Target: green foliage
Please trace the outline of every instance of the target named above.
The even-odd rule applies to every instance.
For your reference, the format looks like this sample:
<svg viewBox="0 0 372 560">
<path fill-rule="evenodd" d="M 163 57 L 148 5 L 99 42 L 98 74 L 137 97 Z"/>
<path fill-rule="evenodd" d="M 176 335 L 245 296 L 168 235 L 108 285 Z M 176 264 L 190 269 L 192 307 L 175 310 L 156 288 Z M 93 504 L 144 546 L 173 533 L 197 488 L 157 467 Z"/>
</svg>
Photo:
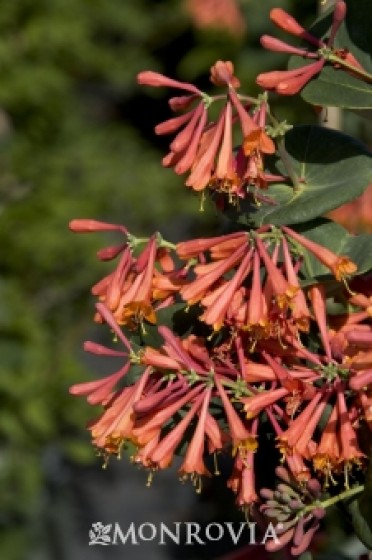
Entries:
<svg viewBox="0 0 372 560">
<path fill-rule="evenodd" d="M 318 76 L 305 86 L 301 93 L 302 97 L 309 103 L 322 106 L 336 106 L 346 108 L 363 110 L 372 108 L 372 85 L 371 80 L 361 80 L 352 74 L 330 65 L 326 65 Z M 372 74 L 372 45 L 370 39 L 370 31 L 372 27 L 372 17 L 371 4 L 369 0 L 346 0 L 347 8 L 347 17 L 337 34 L 334 46 L 338 49 L 345 49 L 353 54 L 366 72 Z M 325 14 L 312 29 L 315 35 L 323 38 L 327 36 L 331 22 L 331 15 Z M 292 57 L 289 66 L 293 68 L 304 65 L 303 59 Z"/>
<path fill-rule="evenodd" d="M 369 550 L 372 549 L 372 462 L 370 462 L 366 477 L 365 487 L 363 493 L 359 496 L 351 500 L 347 501 L 347 508 L 351 516 L 354 530 L 356 534 L 361 541 Z"/>
<path fill-rule="evenodd" d="M 256 211 L 249 207 L 245 213 L 244 202 L 241 206 L 239 222 L 258 225 L 270 223 L 275 225 L 300 223 L 310 220 L 354 199 L 362 193 L 372 179 L 371 155 L 364 147 L 353 139 L 339 132 L 315 126 L 296 126 L 285 134 L 285 149 L 288 154 L 288 162 L 299 180 L 296 187 L 289 185 L 290 181 L 271 184 L 268 193 L 269 203 L 262 203 Z M 275 159 L 271 166 L 271 172 L 287 175 L 286 167 Z M 359 173 L 354 173 L 357 168 Z"/>
</svg>

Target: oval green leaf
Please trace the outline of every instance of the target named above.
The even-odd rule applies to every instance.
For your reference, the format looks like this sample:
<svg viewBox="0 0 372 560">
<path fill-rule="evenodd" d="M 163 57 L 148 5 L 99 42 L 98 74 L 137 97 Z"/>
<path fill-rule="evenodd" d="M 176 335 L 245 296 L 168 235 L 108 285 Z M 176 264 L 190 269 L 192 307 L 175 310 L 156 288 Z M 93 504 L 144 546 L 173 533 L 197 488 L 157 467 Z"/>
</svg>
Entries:
<svg viewBox="0 0 372 560">
<path fill-rule="evenodd" d="M 288 154 L 290 163 L 301 181 L 297 191 L 290 185 L 289 181 L 271 184 L 268 190 L 263 193 L 270 199 L 270 203 L 262 203 L 258 208 L 247 201 L 242 201 L 238 210 L 238 219 L 239 223 L 256 227 L 265 224 L 293 224 L 305 222 L 320 216 L 358 197 L 372 181 L 372 157 L 365 147 L 354 139 L 342 133 L 317 126 L 297 126 L 285 134 L 285 147 Z M 282 163 L 276 158 L 268 158 L 267 162 L 271 172 L 287 175 Z M 235 211 L 231 210 L 230 214 L 235 220 Z"/>
</svg>

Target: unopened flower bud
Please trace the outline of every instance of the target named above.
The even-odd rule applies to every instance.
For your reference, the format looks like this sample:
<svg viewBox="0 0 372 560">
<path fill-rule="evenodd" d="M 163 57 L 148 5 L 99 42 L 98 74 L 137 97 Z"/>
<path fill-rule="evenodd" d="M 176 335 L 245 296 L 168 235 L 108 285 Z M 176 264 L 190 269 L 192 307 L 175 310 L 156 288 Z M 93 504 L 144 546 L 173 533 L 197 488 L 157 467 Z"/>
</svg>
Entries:
<svg viewBox="0 0 372 560">
<path fill-rule="evenodd" d="M 321 486 L 320 482 L 316 479 L 312 478 L 307 483 L 307 489 L 317 498 L 319 498 L 321 494 Z"/>
<path fill-rule="evenodd" d="M 293 510 L 295 511 L 300 510 L 304 507 L 304 505 L 301 500 L 297 499 L 292 499 L 289 503 L 289 507 Z"/>
<path fill-rule="evenodd" d="M 342 0 L 336 2 L 333 14 L 333 20 L 329 39 L 327 45 L 332 46 L 336 35 L 339 28 L 344 20 L 346 16 L 347 8 L 346 3 Z"/>
<path fill-rule="evenodd" d="M 266 488 L 264 488 L 260 490 L 260 494 L 263 499 L 268 500 L 272 500 L 274 496 L 274 491 Z"/>
<path fill-rule="evenodd" d="M 291 482 L 291 478 L 289 473 L 287 469 L 281 465 L 276 467 L 275 472 L 276 476 L 278 477 L 285 482 L 286 482 L 290 484 Z"/>
<path fill-rule="evenodd" d="M 266 509 L 265 510 L 265 515 L 270 518 L 279 519 L 279 515 L 281 515 L 281 510 L 278 508 L 268 508 Z"/>
<path fill-rule="evenodd" d="M 113 259 L 125 248 L 126 244 L 120 244 L 122 245 L 111 246 L 101 249 L 97 252 L 97 256 L 100 260 L 105 261 L 111 260 Z"/>
<path fill-rule="evenodd" d="M 277 487 L 281 494 L 287 494 L 293 497 L 299 497 L 299 495 L 295 488 L 292 486 L 285 484 L 279 484 Z"/>
<path fill-rule="evenodd" d="M 324 518 L 326 514 L 326 510 L 325 509 L 321 507 L 316 507 L 318 508 L 314 508 L 311 513 L 315 518 L 320 520 L 320 519 Z"/>
</svg>

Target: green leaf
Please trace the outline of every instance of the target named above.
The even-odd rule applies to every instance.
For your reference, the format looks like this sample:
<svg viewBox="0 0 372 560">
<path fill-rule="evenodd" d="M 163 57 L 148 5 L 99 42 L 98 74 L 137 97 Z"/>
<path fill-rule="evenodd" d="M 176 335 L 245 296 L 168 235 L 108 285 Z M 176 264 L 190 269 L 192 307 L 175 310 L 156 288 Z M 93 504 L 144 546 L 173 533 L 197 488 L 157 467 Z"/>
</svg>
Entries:
<svg viewBox="0 0 372 560">
<path fill-rule="evenodd" d="M 313 556 L 311 552 L 309 551 L 307 551 L 300 555 L 298 560 L 313 560 Z"/>
<path fill-rule="evenodd" d="M 297 192 L 286 182 L 270 184 L 267 194 L 272 203 L 264 203 L 259 207 L 252 207 L 247 201 L 243 201 L 240 206 L 238 219 L 240 223 L 257 226 L 270 223 L 276 225 L 306 222 L 358 197 L 372 180 L 371 155 L 364 146 L 352 138 L 339 132 L 316 126 L 297 126 L 285 134 L 285 148 L 289 155 L 289 160 L 295 172 L 302 180 Z M 274 158 L 267 158 L 268 166 L 273 173 L 287 175 L 282 163 Z"/>
<path fill-rule="evenodd" d="M 358 500 L 359 511 L 364 518 L 370 534 L 372 537 L 372 452 L 370 452 L 370 459 L 369 464 L 366 475 L 365 482 L 365 486 L 364 491 Z M 372 443 L 369 440 L 370 448 Z M 372 549 L 371 543 L 369 548 Z"/>
<path fill-rule="evenodd" d="M 327 63 L 319 75 L 309 82 L 301 92 L 302 97 L 308 102 L 315 105 L 332 106 L 337 106 L 345 108 L 363 110 L 372 108 L 372 83 L 353 76 L 344 70 Z M 352 53 L 362 66 L 364 70 L 370 74 L 372 73 L 372 42 L 370 38 L 370 31 L 372 27 L 372 13 L 370 0 L 346 0 L 347 6 L 347 15 L 345 21 L 338 31 L 334 45 L 335 49 L 346 49 Z M 331 14 L 326 14 L 315 23 L 311 30 L 316 36 L 323 38 L 327 36 L 332 20 Z M 304 66 L 304 59 L 294 56 L 289 60 L 289 68 Z"/>
<path fill-rule="evenodd" d="M 361 501 L 365 493 L 364 491 L 360 499 L 355 499 L 348 504 L 348 509 L 352 517 L 352 521 L 354 530 L 357 536 L 360 540 L 368 549 L 372 549 L 372 516 L 371 505 L 369 507 L 369 511 L 366 516 L 364 511 L 362 510 Z M 372 493 L 368 492 L 369 505 L 372 504 Z"/>
<path fill-rule="evenodd" d="M 371 442 L 369 438 L 368 442 L 369 446 L 369 464 L 366 474 L 363 492 L 350 501 L 346 501 L 346 507 L 351 515 L 354 529 L 357 536 L 368 549 L 372 550 L 372 461 Z"/>
<path fill-rule="evenodd" d="M 124 377 L 121 382 L 122 386 L 126 387 L 134 384 L 142 375 L 144 371 L 145 367 L 141 365 L 133 364 L 127 374 Z"/>
<path fill-rule="evenodd" d="M 295 229 L 307 238 L 328 248 L 337 254 L 349 257 L 358 267 L 357 274 L 362 274 L 372 269 L 372 236 L 367 234 L 356 235 L 350 235 L 345 228 L 329 220 L 323 219 L 318 219 L 307 224 L 303 224 Z M 304 264 L 301 270 L 305 276 L 313 280 L 320 277 L 329 276 L 331 271 L 323 265 L 308 251 L 302 248 L 304 255 Z"/>
</svg>

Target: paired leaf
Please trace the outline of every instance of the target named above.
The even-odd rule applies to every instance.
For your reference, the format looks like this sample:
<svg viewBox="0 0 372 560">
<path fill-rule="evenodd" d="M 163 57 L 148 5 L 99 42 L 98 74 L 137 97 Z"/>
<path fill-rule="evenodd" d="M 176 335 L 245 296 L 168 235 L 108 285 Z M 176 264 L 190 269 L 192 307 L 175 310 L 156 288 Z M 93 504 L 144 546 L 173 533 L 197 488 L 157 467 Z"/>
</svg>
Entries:
<svg viewBox="0 0 372 560">
<path fill-rule="evenodd" d="M 316 126 L 297 126 L 285 134 L 285 148 L 288 154 L 289 163 L 301 181 L 296 192 L 288 181 L 271 184 L 266 195 L 271 199 L 271 203 L 264 203 L 257 209 L 244 200 L 238 211 L 238 223 L 256 226 L 270 223 L 276 225 L 302 223 L 324 214 L 361 195 L 372 179 L 372 157 L 364 146 L 351 137 L 336 131 Z M 266 159 L 271 172 L 285 176 L 287 173 L 281 161 L 274 157 Z"/>
</svg>

